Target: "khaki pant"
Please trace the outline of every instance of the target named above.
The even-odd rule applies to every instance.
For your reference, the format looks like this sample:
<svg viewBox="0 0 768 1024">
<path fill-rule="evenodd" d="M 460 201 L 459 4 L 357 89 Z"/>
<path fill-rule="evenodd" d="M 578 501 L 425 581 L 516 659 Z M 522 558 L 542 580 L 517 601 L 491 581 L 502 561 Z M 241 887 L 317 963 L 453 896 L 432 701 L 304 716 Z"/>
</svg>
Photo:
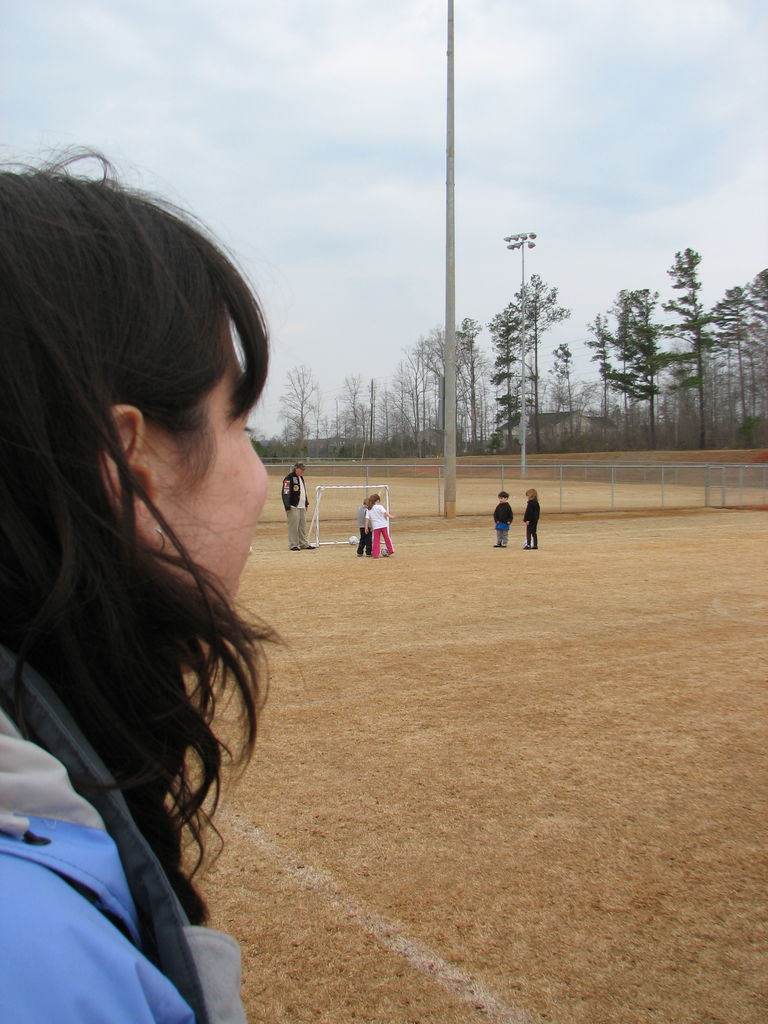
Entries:
<svg viewBox="0 0 768 1024">
<path fill-rule="evenodd" d="M 289 548 L 308 548 L 308 543 L 306 529 L 306 508 L 290 507 L 287 512 Z"/>
</svg>

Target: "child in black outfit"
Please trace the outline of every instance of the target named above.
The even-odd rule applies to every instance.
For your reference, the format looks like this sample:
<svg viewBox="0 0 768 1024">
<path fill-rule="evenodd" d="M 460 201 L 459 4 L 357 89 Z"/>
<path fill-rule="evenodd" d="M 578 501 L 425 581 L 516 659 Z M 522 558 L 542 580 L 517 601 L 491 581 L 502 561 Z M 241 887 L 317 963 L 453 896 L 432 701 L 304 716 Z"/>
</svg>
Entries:
<svg viewBox="0 0 768 1024">
<path fill-rule="evenodd" d="M 513 518 L 513 513 L 508 500 L 509 496 L 506 491 L 501 491 L 498 495 L 499 502 L 494 511 L 494 519 L 496 526 L 496 543 L 493 547 L 500 548 L 507 548 L 508 536 L 510 524 Z"/>
<path fill-rule="evenodd" d="M 526 542 L 523 549 L 530 550 L 538 549 L 537 536 L 537 526 L 540 515 L 540 506 L 537 497 L 537 492 L 534 488 L 526 491 L 527 504 L 524 514 L 524 522 L 526 526 Z"/>
<path fill-rule="evenodd" d="M 357 557 L 372 557 L 372 543 L 373 533 L 367 529 L 366 518 L 370 510 L 371 505 L 370 498 L 365 498 L 358 511 L 357 518 L 360 539 L 357 550 Z"/>
</svg>

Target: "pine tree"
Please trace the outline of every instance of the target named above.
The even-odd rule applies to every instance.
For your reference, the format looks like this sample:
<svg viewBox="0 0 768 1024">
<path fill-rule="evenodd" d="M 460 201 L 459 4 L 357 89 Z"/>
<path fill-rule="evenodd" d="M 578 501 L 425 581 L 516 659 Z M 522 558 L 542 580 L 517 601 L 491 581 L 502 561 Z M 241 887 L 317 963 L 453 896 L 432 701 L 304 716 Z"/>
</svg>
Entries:
<svg viewBox="0 0 768 1024">
<path fill-rule="evenodd" d="M 687 345 L 687 349 L 673 354 L 669 361 L 679 369 L 678 387 L 696 392 L 698 401 L 699 437 L 698 442 L 701 450 L 707 447 L 707 434 L 706 379 L 707 363 L 706 358 L 713 345 L 713 339 L 707 328 L 711 321 L 700 299 L 701 284 L 696 272 L 701 261 L 701 255 L 688 247 L 684 252 L 676 253 L 675 262 L 668 273 L 672 280 L 672 287 L 680 296 L 663 304 L 663 309 L 678 316 L 680 321 L 666 329 L 670 336 L 681 340 Z"/>
<path fill-rule="evenodd" d="M 526 287 L 526 305 L 525 309 L 526 327 L 526 350 L 532 362 L 531 370 L 529 376 L 532 386 L 533 431 L 536 451 L 541 452 L 540 422 L 539 417 L 539 351 L 542 335 L 553 327 L 571 316 L 571 310 L 558 305 L 558 289 L 554 286 L 548 286 L 538 274 L 532 274 L 529 283 Z"/>
<path fill-rule="evenodd" d="M 749 370 L 749 385 L 752 398 L 754 429 L 751 443 L 759 443 L 762 436 L 764 444 L 768 438 L 768 269 L 763 269 L 748 286 L 751 308 L 748 356 Z"/>
<path fill-rule="evenodd" d="M 658 380 L 660 372 L 668 363 L 670 355 L 659 348 L 659 340 L 663 331 L 663 326 L 653 320 L 659 297 L 658 292 L 651 293 L 649 289 L 620 292 L 622 346 L 621 351 L 623 366 L 622 371 L 609 371 L 608 376 L 612 386 L 632 402 L 645 402 L 648 408 L 648 421 L 649 443 L 652 449 L 656 449 L 656 398 L 660 392 Z"/>
<path fill-rule="evenodd" d="M 715 328 L 716 348 L 727 356 L 727 362 L 730 370 L 731 356 L 735 360 L 737 381 L 736 386 L 741 424 L 743 426 L 750 411 L 748 407 L 746 358 L 749 340 L 749 328 L 752 305 L 747 288 L 737 286 L 726 290 L 724 297 L 713 307 L 712 318 Z"/>
<path fill-rule="evenodd" d="M 522 304 L 523 294 L 522 289 L 515 294 L 514 300 L 501 314 L 497 314 L 489 324 L 496 357 L 494 365 L 496 371 L 492 379 L 493 384 L 504 389 L 497 397 L 498 406 L 497 423 L 505 433 L 507 451 L 511 448 L 512 430 L 519 422 L 521 417 L 520 398 L 517 392 L 521 375 L 520 369 L 515 371 L 514 363 L 518 361 L 522 348 Z M 539 352 L 542 336 L 556 324 L 570 317 L 572 311 L 558 305 L 558 288 L 547 285 L 538 274 L 533 274 L 525 288 L 525 328 L 526 378 L 531 384 L 530 398 L 526 397 L 526 410 L 530 404 L 532 414 L 531 418 L 536 450 L 541 451 L 539 416 Z"/>
<path fill-rule="evenodd" d="M 572 373 L 573 357 L 569 345 L 562 342 L 557 348 L 553 350 L 554 363 L 550 372 L 554 380 L 556 412 L 560 412 L 564 408 L 570 418 L 573 413 Z"/>
<path fill-rule="evenodd" d="M 494 361 L 494 371 L 491 377 L 491 382 L 497 390 L 496 432 L 505 438 L 504 446 L 506 451 L 512 451 L 513 432 L 521 417 L 519 387 L 520 373 L 517 367 L 520 342 L 521 312 L 519 301 L 511 303 L 502 313 L 496 315 L 488 324 L 495 356 Z"/>
<path fill-rule="evenodd" d="M 593 350 L 594 354 L 591 358 L 593 362 L 597 362 L 601 385 L 601 416 L 604 422 L 607 420 L 609 407 L 608 398 L 610 383 L 610 374 L 613 368 L 610 359 L 610 354 L 613 343 L 613 336 L 609 330 L 607 317 L 598 313 L 593 322 L 587 325 L 587 329 L 593 336 L 593 340 L 586 341 L 586 345 Z"/>
<path fill-rule="evenodd" d="M 625 444 L 628 448 L 632 446 L 630 415 L 629 416 L 630 398 L 629 388 L 623 385 L 628 379 L 628 368 L 631 358 L 632 350 L 630 300 L 630 290 L 623 289 L 618 294 L 611 308 L 610 312 L 616 323 L 616 328 L 611 337 L 611 344 L 617 363 L 608 374 L 611 389 L 621 395 L 623 400 L 622 413 L 623 428 L 625 436 Z"/>
</svg>

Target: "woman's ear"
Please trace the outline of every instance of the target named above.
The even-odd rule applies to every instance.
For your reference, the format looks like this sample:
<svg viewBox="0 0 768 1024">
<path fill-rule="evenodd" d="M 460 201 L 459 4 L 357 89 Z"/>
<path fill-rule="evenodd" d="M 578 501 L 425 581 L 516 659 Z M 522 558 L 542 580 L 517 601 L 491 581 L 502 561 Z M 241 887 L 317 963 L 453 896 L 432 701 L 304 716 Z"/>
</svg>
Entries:
<svg viewBox="0 0 768 1024">
<path fill-rule="evenodd" d="M 147 426 L 143 413 L 133 405 L 119 404 L 112 407 L 112 414 L 117 433 L 124 456 L 135 478 L 144 490 L 150 500 L 154 500 L 156 493 L 156 484 L 152 470 L 151 454 L 146 443 Z M 104 468 L 112 491 L 119 502 L 121 489 L 118 471 L 113 459 L 109 455 L 104 455 Z"/>
</svg>

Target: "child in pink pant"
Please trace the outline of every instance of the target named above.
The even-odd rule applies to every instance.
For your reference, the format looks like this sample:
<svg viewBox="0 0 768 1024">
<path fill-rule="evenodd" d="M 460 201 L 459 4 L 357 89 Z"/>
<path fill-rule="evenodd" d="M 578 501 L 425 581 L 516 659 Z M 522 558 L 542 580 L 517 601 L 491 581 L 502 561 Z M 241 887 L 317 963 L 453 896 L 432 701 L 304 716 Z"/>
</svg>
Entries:
<svg viewBox="0 0 768 1024">
<path fill-rule="evenodd" d="M 372 553 L 373 558 L 379 558 L 381 541 L 383 538 L 388 555 L 394 555 L 394 550 L 388 531 L 388 520 L 394 518 L 380 503 L 380 495 L 374 493 L 369 500 L 371 504 L 366 517 L 366 529 L 373 532 Z"/>
</svg>

